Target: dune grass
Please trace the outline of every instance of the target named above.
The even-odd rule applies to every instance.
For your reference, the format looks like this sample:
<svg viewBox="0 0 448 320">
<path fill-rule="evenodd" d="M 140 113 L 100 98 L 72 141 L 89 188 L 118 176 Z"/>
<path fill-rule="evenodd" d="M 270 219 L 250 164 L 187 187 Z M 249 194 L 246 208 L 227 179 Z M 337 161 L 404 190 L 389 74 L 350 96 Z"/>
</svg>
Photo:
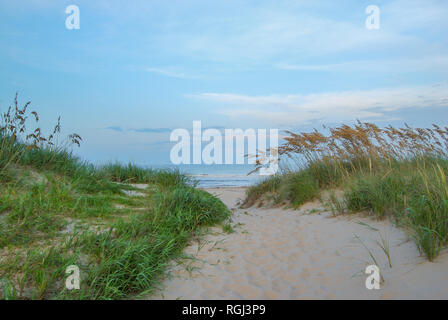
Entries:
<svg viewBox="0 0 448 320">
<path fill-rule="evenodd" d="M 0 128 L 0 298 L 7 299 L 123 299 L 154 291 L 163 277 L 165 269 L 170 260 L 180 256 L 183 249 L 192 237 L 198 235 L 208 226 L 225 220 L 230 212 L 220 200 L 206 192 L 194 188 L 194 181 L 177 171 L 155 170 L 143 168 L 133 165 L 111 164 L 97 167 L 79 159 L 70 150 L 70 145 L 77 145 L 83 140 L 77 135 L 70 135 L 64 143 L 57 145 L 53 142 L 60 131 L 60 120 L 51 135 L 45 138 L 39 129 L 31 129 L 35 137 L 31 137 L 26 128 L 28 116 L 37 124 L 39 115 L 27 111 L 29 103 L 20 109 L 16 97 L 14 104 L 2 118 Z M 66 268 L 71 265 L 77 265 L 81 272 L 81 289 L 71 291 L 65 288 Z M 131 183 L 147 183 L 147 189 L 137 189 Z M 135 195 L 129 196 L 123 190 L 135 190 Z"/>
<path fill-rule="evenodd" d="M 378 219 L 390 218 L 409 231 L 419 248 L 432 261 L 448 243 L 448 183 L 446 177 L 448 173 L 448 128 L 441 128 L 435 125 L 431 128 L 394 128 L 390 126 L 383 129 L 377 127 L 373 124 L 359 122 L 352 126 L 345 125 L 327 130 L 327 135 L 317 131 L 309 133 L 294 133 L 290 132 L 285 144 L 280 147 L 279 154 L 296 160 L 296 169 L 285 171 L 264 181 L 248 190 L 244 205 L 249 206 L 264 198 L 275 199 L 274 203 L 285 203 L 297 207 L 308 201 L 319 198 L 324 189 L 332 192 L 329 201 L 334 213 L 365 212 Z M 344 192 L 341 198 L 336 197 L 333 191 L 340 189 Z"/>
</svg>

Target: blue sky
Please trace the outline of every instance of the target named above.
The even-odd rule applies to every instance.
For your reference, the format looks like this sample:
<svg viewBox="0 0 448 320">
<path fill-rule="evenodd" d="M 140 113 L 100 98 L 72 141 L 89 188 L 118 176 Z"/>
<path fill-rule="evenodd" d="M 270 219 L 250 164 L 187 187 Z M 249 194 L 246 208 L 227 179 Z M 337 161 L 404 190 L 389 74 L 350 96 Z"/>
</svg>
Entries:
<svg viewBox="0 0 448 320">
<path fill-rule="evenodd" d="M 307 1 L 303 0 L 241 1 L 220 1 L 173 0 L 167 1 L 69 0 L 0 0 L 0 109 L 6 109 L 17 90 L 22 100 L 29 100 L 44 120 L 43 125 L 49 128 L 60 114 L 65 132 L 78 132 L 84 139 L 84 143 L 77 153 L 92 161 L 120 160 L 148 164 L 169 162 L 169 132 L 175 128 L 191 128 L 193 120 L 202 120 L 203 127 L 232 128 L 272 128 L 306 130 L 325 124 L 349 123 L 357 119 L 372 121 L 380 125 L 408 123 L 415 126 L 426 126 L 432 123 L 447 125 L 448 113 L 448 2 L 444 0 L 402 0 L 376 1 L 350 0 Z M 79 30 L 65 29 L 65 8 L 72 3 L 80 8 L 81 25 Z M 380 30 L 368 30 L 365 26 L 367 5 L 376 5 L 381 9 Z"/>
</svg>

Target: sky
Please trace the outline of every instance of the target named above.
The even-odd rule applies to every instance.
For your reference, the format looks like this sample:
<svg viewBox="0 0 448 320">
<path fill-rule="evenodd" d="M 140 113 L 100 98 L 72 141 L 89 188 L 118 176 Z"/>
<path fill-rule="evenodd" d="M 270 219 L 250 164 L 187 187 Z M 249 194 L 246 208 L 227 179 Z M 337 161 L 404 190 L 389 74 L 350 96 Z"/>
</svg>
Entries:
<svg viewBox="0 0 448 320">
<path fill-rule="evenodd" d="M 136 0 L 130 1 L 108 0 L 0 0 L 0 110 L 7 109 L 18 91 L 20 102 L 32 101 L 31 105 L 41 116 L 43 129 L 50 130 L 60 114 L 64 133 L 76 132 L 83 137 L 82 147 L 74 151 L 83 158 L 93 162 L 130 161 L 141 164 L 161 164 L 170 162 L 170 132 L 177 128 L 191 129 L 193 120 L 202 120 L 202 127 L 305 130 L 361 120 L 373 122 L 381 126 L 409 124 L 413 126 L 448 125 L 448 2 L 444 0 L 391 0 L 385 1 L 335 0 L 227 0 L 223 1 L 197 0 Z M 66 8 L 74 4 L 80 9 L 80 29 L 66 29 Z M 380 10 L 379 29 L 366 29 L 366 7 L 376 5 Z"/>
</svg>

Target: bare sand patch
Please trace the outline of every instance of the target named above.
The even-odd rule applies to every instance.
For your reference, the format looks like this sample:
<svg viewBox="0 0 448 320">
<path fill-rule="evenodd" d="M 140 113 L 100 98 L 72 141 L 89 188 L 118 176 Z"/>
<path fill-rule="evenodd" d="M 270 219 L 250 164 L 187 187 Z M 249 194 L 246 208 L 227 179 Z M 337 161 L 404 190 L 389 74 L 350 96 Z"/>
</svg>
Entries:
<svg viewBox="0 0 448 320">
<path fill-rule="evenodd" d="M 161 290 L 149 298 L 154 299 L 448 299 L 448 253 L 443 253 L 432 263 L 421 256 L 414 243 L 404 232 L 387 221 L 376 221 L 357 215 L 334 217 L 316 203 L 306 205 L 299 210 L 276 208 L 260 208 L 238 209 L 237 204 L 244 196 L 245 188 L 223 188 L 207 190 L 219 197 L 233 212 L 231 225 L 236 232 L 228 234 L 217 227 L 200 242 L 194 241 L 184 252 L 195 258 L 182 260 L 182 264 L 174 265 Z M 379 290 L 367 290 L 365 284 L 366 278 L 365 267 L 374 263 L 370 254 L 376 259 L 384 280 Z M 387 256 L 380 246 L 382 236 L 390 250 L 391 268 Z"/>
</svg>

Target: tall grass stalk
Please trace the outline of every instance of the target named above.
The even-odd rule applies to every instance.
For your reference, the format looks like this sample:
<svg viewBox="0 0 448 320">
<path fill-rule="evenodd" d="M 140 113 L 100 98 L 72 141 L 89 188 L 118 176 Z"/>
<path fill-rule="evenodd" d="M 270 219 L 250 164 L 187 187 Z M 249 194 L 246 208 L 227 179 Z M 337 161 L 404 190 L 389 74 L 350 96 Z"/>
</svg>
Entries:
<svg viewBox="0 0 448 320">
<path fill-rule="evenodd" d="M 380 128 L 373 124 L 358 122 L 353 126 L 344 125 L 333 128 L 324 128 L 324 132 L 298 133 L 290 132 L 285 142 L 279 149 L 279 154 L 296 162 L 296 170 L 284 172 L 248 190 L 245 205 L 251 205 L 268 194 L 275 194 L 281 201 L 287 201 L 297 207 L 305 202 L 317 198 L 323 189 L 343 189 L 344 193 L 343 199 L 330 199 L 334 213 L 356 212 L 363 211 L 377 218 L 391 218 L 410 231 L 418 246 L 429 260 L 433 260 L 448 243 L 448 185 L 446 177 L 448 170 L 448 127 L 443 128 L 436 125 L 430 128 L 412 128 L 407 125 L 401 128 L 388 127 Z"/>
<path fill-rule="evenodd" d="M 131 298 L 144 292 L 151 293 L 157 288 L 171 259 L 181 256 L 183 249 L 191 239 L 201 233 L 210 225 L 225 221 L 229 215 L 229 210 L 219 199 L 206 192 L 194 188 L 196 183 L 176 170 L 154 170 L 133 165 L 109 164 L 97 167 L 76 157 L 69 148 L 73 145 L 79 145 L 82 139 L 78 134 L 69 135 L 65 143 L 57 144 L 54 139 L 60 132 L 60 119 L 50 135 L 44 137 L 38 125 L 40 116 L 35 112 L 27 112 L 30 102 L 19 108 L 16 95 L 14 103 L 2 117 L 0 123 L 0 299 L 118 299 Z M 65 288 L 66 268 L 71 265 L 77 265 L 81 272 L 81 290 L 70 291 Z M 129 183 L 147 183 L 147 188 L 138 191 L 139 197 L 126 194 L 122 190 L 135 190 L 135 186 Z M 30 129 L 29 120 L 34 127 Z"/>
</svg>

